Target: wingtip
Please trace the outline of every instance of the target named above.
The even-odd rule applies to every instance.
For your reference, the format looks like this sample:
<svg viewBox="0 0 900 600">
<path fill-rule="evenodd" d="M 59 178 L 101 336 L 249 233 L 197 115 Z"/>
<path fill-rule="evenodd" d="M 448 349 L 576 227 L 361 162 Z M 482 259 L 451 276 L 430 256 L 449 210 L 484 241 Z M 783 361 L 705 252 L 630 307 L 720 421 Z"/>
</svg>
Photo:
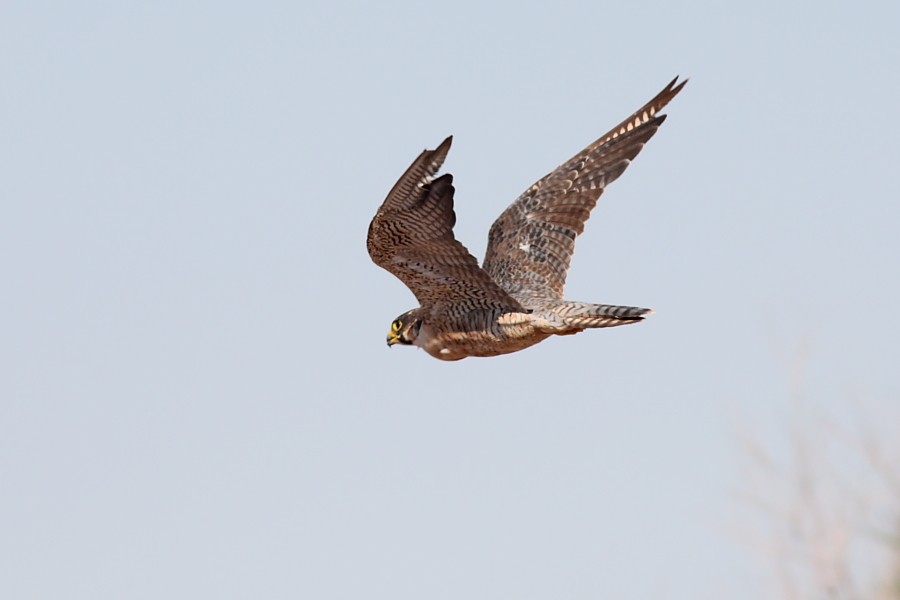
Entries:
<svg viewBox="0 0 900 600">
<path fill-rule="evenodd" d="M 424 153 L 428 153 L 438 165 L 438 168 L 441 165 L 449 152 L 452 141 L 452 134 L 446 138 L 433 150 L 425 150 Z"/>
<path fill-rule="evenodd" d="M 688 77 L 686 77 L 679 82 L 680 75 L 675 77 L 669 85 L 672 91 L 673 95 L 678 93 L 687 83 L 691 79 Z"/>
<path fill-rule="evenodd" d="M 433 150 L 424 150 L 422 154 L 423 157 L 427 157 L 430 163 L 427 171 L 426 178 L 430 179 L 432 177 L 438 172 L 449 152 L 452 141 L 452 135 L 446 138 Z"/>
<path fill-rule="evenodd" d="M 652 107 L 653 113 L 657 113 L 663 109 L 683 88 L 689 80 L 687 77 L 679 82 L 680 76 L 676 76 L 644 107 L 634 114 L 639 114 L 648 108 Z"/>
</svg>

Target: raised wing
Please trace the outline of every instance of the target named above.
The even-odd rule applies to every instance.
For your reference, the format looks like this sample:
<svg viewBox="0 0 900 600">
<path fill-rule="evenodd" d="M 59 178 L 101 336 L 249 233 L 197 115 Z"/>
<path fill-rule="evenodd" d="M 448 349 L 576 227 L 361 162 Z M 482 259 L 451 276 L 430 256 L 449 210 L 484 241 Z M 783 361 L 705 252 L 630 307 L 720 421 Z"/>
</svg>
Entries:
<svg viewBox="0 0 900 600">
<path fill-rule="evenodd" d="M 484 268 L 494 281 L 526 307 L 542 305 L 541 298 L 561 298 L 577 236 L 583 232 L 584 226 L 605 187 L 620 176 L 667 117 L 657 114 L 683 87 L 688 80 L 677 83 L 677 76 L 654 98 L 613 129 L 530 187 L 504 211 L 491 227 Z"/>
<path fill-rule="evenodd" d="M 434 179 L 450 148 L 452 137 L 448 137 L 435 150 L 422 152 L 393 187 L 370 224 L 367 239 L 368 252 L 375 263 L 392 273 L 408 286 L 424 308 L 458 305 L 471 310 L 479 308 L 499 308 L 514 311 L 522 307 L 505 292 L 482 270 L 477 261 L 453 235 L 454 220 L 452 175 L 446 174 Z"/>
</svg>

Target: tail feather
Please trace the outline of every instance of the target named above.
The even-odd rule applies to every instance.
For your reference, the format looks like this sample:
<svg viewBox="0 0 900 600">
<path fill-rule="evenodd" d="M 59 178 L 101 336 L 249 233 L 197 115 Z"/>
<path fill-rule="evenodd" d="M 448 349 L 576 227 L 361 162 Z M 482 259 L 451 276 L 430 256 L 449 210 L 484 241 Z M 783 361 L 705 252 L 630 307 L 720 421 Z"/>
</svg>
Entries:
<svg viewBox="0 0 900 600">
<path fill-rule="evenodd" d="M 588 328 L 598 328 L 611 327 L 641 322 L 645 317 L 653 312 L 651 309 L 635 307 L 597 304 L 568 301 L 562 301 L 554 311 L 568 327 L 579 331 Z"/>
</svg>

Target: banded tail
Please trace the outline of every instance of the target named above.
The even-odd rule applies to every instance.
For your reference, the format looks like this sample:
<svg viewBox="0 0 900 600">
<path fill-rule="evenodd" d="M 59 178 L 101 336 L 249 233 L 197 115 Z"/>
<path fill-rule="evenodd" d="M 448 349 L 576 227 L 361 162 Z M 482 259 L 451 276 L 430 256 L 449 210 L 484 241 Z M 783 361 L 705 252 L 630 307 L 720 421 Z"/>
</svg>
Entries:
<svg viewBox="0 0 900 600">
<path fill-rule="evenodd" d="M 553 310 L 568 328 L 576 329 L 573 333 L 589 328 L 599 328 L 612 327 L 640 322 L 653 311 L 647 308 L 598 304 L 569 301 L 563 300 Z"/>
</svg>

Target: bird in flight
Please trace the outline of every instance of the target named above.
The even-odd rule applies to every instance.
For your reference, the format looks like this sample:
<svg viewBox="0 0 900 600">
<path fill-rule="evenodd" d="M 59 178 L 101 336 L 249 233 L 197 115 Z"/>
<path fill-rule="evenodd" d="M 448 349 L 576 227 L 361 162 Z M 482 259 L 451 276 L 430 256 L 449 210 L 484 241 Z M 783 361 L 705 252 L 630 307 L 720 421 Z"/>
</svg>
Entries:
<svg viewBox="0 0 900 600">
<path fill-rule="evenodd" d="M 386 343 L 418 346 L 437 359 L 452 361 L 472 356 L 488 357 L 519 351 L 555 335 L 570 335 L 589 329 L 637 323 L 651 313 L 651 309 L 564 300 L 563 291 L 576 240 L 604 188 L 620 176 L 667 117 L 658 113 L 687 84 L 676 77 L 657 95 L 628 118 L 527 189 L 499 217 L 491 227 L 483 266 L 454 236 L 454 190 L 451 173 L 436 176 L 450 149 L 452 136 L 444 140 L 436 149 L 423 151 L 392 188 L 369 225 L 367 249 L 373 262 L 397 276 L 414 294 L 420 305 L 392 321 Z"/>
</svg>

